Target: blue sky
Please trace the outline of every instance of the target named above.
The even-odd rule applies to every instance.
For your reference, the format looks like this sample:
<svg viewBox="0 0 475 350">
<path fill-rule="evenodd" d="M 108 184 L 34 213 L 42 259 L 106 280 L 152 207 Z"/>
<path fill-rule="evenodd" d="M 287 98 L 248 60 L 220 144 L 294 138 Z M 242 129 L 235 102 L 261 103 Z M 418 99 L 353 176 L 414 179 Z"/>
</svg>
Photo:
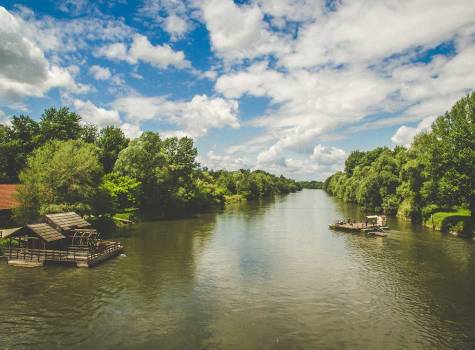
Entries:
<svg viewBox="0 0 475 350">
<path fill-rule="evenodd" d="M 201 163 L 212 168 L 259 168 L 300 179 L 322 179 L 342 167 L 347 154 L 355 149 L 365 150 L 380 146 L 408 145 L 417 132 L 429 129 L 434 118 L 446 110 L 459 98 L 475 88 L 475 2 L 468 0 L 363 1 L 269 0 L 234 1 L 230 0 L 44 1 L 3 1 L 0 7 L 0 122 L 7 123 L 12 114 L 27 114 L 38 120 L 46 107 L 65 105 L 81 114 L 85 122 L 102 126 L 117 125 L 132 139 L 145 130 L 157 131 L 164 136 L 185 135 L 193 137 L 199 149 Z"/>
</svg>

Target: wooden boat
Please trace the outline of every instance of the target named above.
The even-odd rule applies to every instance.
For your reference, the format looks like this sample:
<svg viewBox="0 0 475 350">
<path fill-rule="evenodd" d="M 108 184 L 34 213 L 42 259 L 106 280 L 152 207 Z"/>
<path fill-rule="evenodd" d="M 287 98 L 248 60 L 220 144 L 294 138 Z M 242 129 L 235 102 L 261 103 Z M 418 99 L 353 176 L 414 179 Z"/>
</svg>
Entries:
<svg viewBox="0 0 475 350">
<path fill-rule="evenodd" d="M 386 223 L 386 216 L 382 215 L 373 215 L 371 216 L 366 216 L 364 222 L 353 222 L 350 218 L 346 222 L 341 220 L 333 224 L 330 224 L 329 227 L 331 229 L 349 232 L 370 232 L 381 231 L 385 228 L 387 228 Z"/>
<path fill-rule="evenodd" d="M 388 234 L 382 231 L 369 231 L 371 232 L 367 232 L 367 235 L 371 236 L 380 237 L 386 237 L 387 235 Z"/>
</svg>

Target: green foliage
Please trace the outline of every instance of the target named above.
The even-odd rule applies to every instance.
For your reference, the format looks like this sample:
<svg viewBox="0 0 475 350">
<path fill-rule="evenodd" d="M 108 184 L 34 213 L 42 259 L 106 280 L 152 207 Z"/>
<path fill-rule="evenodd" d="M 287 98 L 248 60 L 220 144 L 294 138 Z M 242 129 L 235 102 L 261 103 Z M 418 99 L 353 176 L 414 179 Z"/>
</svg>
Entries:
<svg viewBox="0 0 475 350">
<path fill-rule="evenodd" d="M 117 211 L 124 213 L 131 208 L 142 215 L 155 217 L 184 215 L 216 205 L 222 205 L 229 200 L 257 199 L 300 190 L 303 185 L 282 176 L 278 177 L 260 170 L 210 171 L 201 168 L 196 161 L 197 151 L 191 138 L 162 138 L 155 132 L 145 132 L 137 139 L 130 142 L 119 128 L 111 126 L 99 130 L 93 125 L 83 125 L 78 114 L 64 107 L 58 109 L 52 108 L 45 110 L 38 122 L 26 116 L 13 116 L 11 126 L 0 125 L 0 182 L 20 182 L 24 185 L 19 190 L 20 207 L 13 212 L 17 221 L 23 223 L 34 221 L 42 214 L 54 212 L 73 211 L 94 216 L 98 223 L 111 224 L 110 215 Z M 321 187 L 323 183 L 307 181 L 306 186 Z"/>
<path fill-rule="evenodd" d="M 143 213 L 147 215 L 160 216 L 181 215 L 215 205 L 222 205 L 229 196 L 237 195 L 247 199 L 253 199 L 265 197 L 278 193 L 286 193 L 300 189 L 297 183 L 282 176 L 278 177 L 262 171 L 256 171 L 242 170 L 233 172 L 224 170 L 216 171 L 200 170 L 196 160 L 197 152 L 192 139 L 186 137 L 161 139 L 157 133 L 147 132 L 133 141 L 120 153 L 115 165 L 114 171 L 121 176 L 126 176 L 140 182 L 140 192 L 137 203 Z"/>
<path fill-rule="evenodd" d="M 323 188 L 328 192 L 348 202 L 354 202 L 371 211 L 383 211 L 389 214 L 395 214 L 416 221 L 426 220 L 439 208 L 449 208 L 460 207 L 469 208 L 471 215 L 470 220 L 465 220 L 465 232 L 473 232 L 475 205 L 475 93 L 471 93 L 457 102 L 450 111 L 436 119 L 430 132 L 424 132 L 416 136 L 409 150 L 399 146 L 392 150 L 382 147 L 366 152 L 356 151 L 352 152 L 345 163 L 345 171 L 336 173 L 325 180 Z"/>
<path fill-rule="evenodd" d="M 110 173 L 105 175 L 102 181 L 101 188 L 107 192 L 114 202 L 115 206 L 119 209 L 123 209 L 137 206 L 139 199 L 141 195 L 141 183 L 135 179 L 131 178 L 131 177 L 119 175 L 118 173 Z"/>
<path fill-rule="evenodd" d="M 55 109 L 51 108 L 44 111 L 39 123 L 28 116 L 21 115 L 11 117 L 11 125 L 8 126 L 0 125 L 0 183 L 17 183 L 19 179 L 18 174 L 26 165 L 28 156 L 37 148 L 49 141 L 54 140 L 73 140 L 80 139 L 88 143 L 95 142 L 97 131 L 96 125 L 87 125 L 83 126 L 80 124 L 81 118 L 78 114 L 70 111 L 66 108 Z"/>
<path fill-rule="evenodd" d="M 80 124 L 81 118 L 77 113 L 70 111 L 66 106 L 58 109 L 54 108 L 50 108 L 45 110 L 41 117 L 39 138 L 43 143 L 53 139 L 60 140 L 72 140 L 79 139 L 82 135 L 82 128 Z"/>
<path fill-rule="evenodd" d="M 426 221 L 426 226 L 432 227 L 435 229 L 440 230 L 446 232 L 452 232 L 463 233 L 468 228 L 470 216 L 470 211 L 466 209 L 460 209 L 448 210 L 450 211 L 434 209 L 436 210 Z"/>
<path fill-rule="evenodd" d="M 299 186 L 306 189 L 323 189 L 324 183 L 325 182 L 312 180 L 313 181 L 302 181 L 298 182 Z"/>
<path fill-rule="evenodd" d="M 211 173 L 218 183 L 225 191 L 226 196 L 232 198 L 237 198 L 236 195 L 240 198 L 249 199 L 265 198 L 277 194 L 284 194 L 297 191 L 302 188 L 300 184 L 293 180 L 288 179 L 283 176 L 276 176 L 261 170 L 251 171 L 247 170 L 231 171 L 220 170 Z"/>
<path fill-rule="evenodd" d="M 98 160 L 96 147 L 79 140 L 72 140 L 68 141 L 52 141 L 35 150 L 28 159 L 28 166 L 19 174 L 22 185 L 18 191 L 18 196 L 22 205 L 14 212 L 17 222 L 28 222 L 43 214 L 50 212 L 57 212 L 67 210 L 73 210 L 84 214 L 89 213 L 101 214 L 108 211 L 110 206 L 107 201 L 107 195 L 101 192 L 100 187 L 103 171 Z"/>
<path fill-rule="evenodd" d="M 96 141 L 96 144 L 100 150 L 100 159 L 103 166 L 105 172 L 107 173 L 112 171 L 114 167 L 116 161 L 120 152 L 128 146 L 129 140 L 125 136 L 121 129 L 113 126 L 107 126 L 100 131 Z"/>
<path fill-rule="evenodd" d="M 18 176 L 18 170 L 25 166 L 28 154 L 31 153 L 38 143 L 39 125 L 28 116 L 21 115 L 12 117 L 10 126 L 3 126 L 0 130 L 0 182 L 10 183 L 17 182 Z"/>
</svg>

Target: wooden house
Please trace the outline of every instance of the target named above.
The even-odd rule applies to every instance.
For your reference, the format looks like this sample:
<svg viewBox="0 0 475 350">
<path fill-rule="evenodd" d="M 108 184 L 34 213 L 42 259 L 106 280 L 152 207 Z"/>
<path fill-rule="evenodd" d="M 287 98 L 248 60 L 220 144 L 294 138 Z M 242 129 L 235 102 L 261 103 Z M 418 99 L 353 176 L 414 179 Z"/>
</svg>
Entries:
<svg viewBox="0 0 475 350">
<path fill-rule="evenodd" d="M 10 241 L 6 253 L 9 264 L 20 266 L 40 266 L 47 262 L 57 262 L 72 263 L 79 267 L 89 267 L 120 253 L 124 249 L 119 243 L 100 239 L 99 233 L 84 219 L 79 215 L 73 212 L 52 214 L 45 215 L 45 223 L 32 224 L 8 231 L 3 237 Z"/>
<path fill-rule="evenodd" d="M 8 224 L 11 224 L 12 210 L 17 207 L 19 203 L 15 196 L 19 185 L 15 184 L 0 184 L 0 227 L 8 226 Z"/>
</svg>

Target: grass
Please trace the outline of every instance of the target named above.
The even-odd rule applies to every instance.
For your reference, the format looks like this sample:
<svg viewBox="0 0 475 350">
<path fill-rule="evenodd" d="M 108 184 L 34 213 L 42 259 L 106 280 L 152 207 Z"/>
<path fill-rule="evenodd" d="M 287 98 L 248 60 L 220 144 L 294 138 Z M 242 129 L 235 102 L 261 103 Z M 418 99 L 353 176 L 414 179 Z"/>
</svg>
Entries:
<svg viewBox="0 0 475 350">
<path fill-rule="evenodd" d="M 136 213 L 138 209 L 136 208 L 125 208 L 127 209 L 123 209 L 123 211 L 116 213 L 113 217 L 113 219 L 116 219 L 117 221 L 122 220 L 130 220 L 134 218 Z"/>
<path fill-rule="evenodd" d="M 7 239 L 1 239 L 0 237 L 0 257 L 2 254 L 2 249 L 5 250 L 8 248 L 9 243 Z M 12 246 L 17 246 L 18 244 L 19 243 L 15 240 L 12 240 Z"/>
<path fill-rule="evenodd" d="M 226 195 L 225 198 L 225 202 L 226 204 L 235 203 L 241 202 L 245 200 L 245 197 L 239 194 L 236 194 L 232 195 Z"/>
<path fill-rule="evenodd" d="M 429 218 L 425 223 L 426 226 L 445 232 L 449 232 L 454 228 L 459 228 L 464 227 L 465 223 L 469 220 L 470 216 L 470 210 L 461 208 L 459 209 L 455 209 L 452 211 L 442 211 L 432 214 L 432 218 Z"/>
</svg>

